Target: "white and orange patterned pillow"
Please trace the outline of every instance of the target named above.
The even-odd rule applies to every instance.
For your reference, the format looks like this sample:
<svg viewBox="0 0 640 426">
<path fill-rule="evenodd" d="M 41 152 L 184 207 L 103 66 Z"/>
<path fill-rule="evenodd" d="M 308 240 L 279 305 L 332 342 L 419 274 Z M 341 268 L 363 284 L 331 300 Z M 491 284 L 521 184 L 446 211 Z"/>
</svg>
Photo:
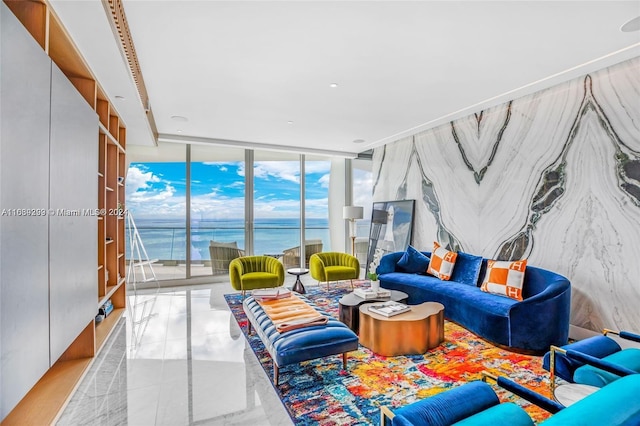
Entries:
<svg viewBox="0 0 640 426">
<path fill-rule="evenodd" d="M 487 269 L 485 277 L 481 286 L 481 290 L 487 292 L 504 296 L 520 301 L 523 301 L 523 285 L 525 272 L 527 263 L 527 259 L 515 261 L 501 261 L 489 260 L 487 263 Z"/>
<path fill-rule="evenodd" d="M 457 257 L 457 253 L 448 250 L 442 247 L 436 242 L 434 242 L 434 248 L 430 258 L 429 265 L 426 272 L 437 277 L 442 280 L 448 281 L 451 278 Z"/>
</svg>

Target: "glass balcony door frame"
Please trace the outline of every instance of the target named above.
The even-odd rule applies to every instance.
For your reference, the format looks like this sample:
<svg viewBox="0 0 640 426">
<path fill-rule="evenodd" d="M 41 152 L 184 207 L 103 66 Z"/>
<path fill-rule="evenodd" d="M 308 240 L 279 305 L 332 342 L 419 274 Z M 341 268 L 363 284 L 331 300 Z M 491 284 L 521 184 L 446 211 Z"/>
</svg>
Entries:
<svg viewBox="0 0 640 426">
<path fill-rule="evenodd" d="M 255 255 L 254 246 L 254 172 L 255 154 L 254 150 L 246 149 L 245 152 L 245 252 L 249 255 Z M 305 188 L 306 184 L 305 179 L 305 164 L 306 158 L 304 154 L 299 154 L 300 185 L 300 210 L 299 214 L 300 218 L 300 263 L 299 267 L 304 268 L 305 250 L 305 244 L 301 243 L 306 240 L 305 236 L 306 232 L 305 229 L 306 223 L 305 203 L 306 193 Z"/>
</svg>

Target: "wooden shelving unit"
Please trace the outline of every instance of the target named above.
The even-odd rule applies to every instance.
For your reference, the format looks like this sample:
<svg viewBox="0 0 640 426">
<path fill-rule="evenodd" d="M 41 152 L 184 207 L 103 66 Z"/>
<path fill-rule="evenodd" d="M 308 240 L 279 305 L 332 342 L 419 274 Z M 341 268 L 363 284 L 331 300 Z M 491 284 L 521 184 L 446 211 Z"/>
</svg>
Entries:
<svg viewBox="0 0 640 426">
<path fill-rule="evenodd" d="M 97 325 L 93 318 L 87 318 L 87 327 L 2 422 L 2 426 L 17 424 L 50 424 L 54 422 L 93 359 L 104 344 L 126 307 L 125 230 L 124 210 L 125 198 L 126 154 L 126 128 L 123 122 L 52 9 L 45 1 L 2 0 L 60 69 L 96 113 L 99 120 L 95 142 L 98 146 L 98 161 L 96 165 L 97 203 L 96 209 L 97 235 L 96 283 L 98 296 L 95 302 L 95 315 L 104 302 L 110 299 L 114 307 L 113 312 Z"/>
</svg>

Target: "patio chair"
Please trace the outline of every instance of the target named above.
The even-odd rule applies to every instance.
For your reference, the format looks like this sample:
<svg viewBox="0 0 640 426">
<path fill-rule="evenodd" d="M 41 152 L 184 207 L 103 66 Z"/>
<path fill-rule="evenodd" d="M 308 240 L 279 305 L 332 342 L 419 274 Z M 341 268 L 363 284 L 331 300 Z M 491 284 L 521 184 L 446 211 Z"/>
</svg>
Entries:
<svg viewBox="0 0 640 426">
<path fill-rule="evenodd" d="M 296 246 L 283 251 L 282 262 L 286 270 L 287 269 L 300 267 L 300 246 Z M 311 255 L 322 252 L 323 244 L 321 239 L 305 240 L 305 263 L 304 267 L 308 269 Z"/>
<path fill-rule="evenodd" d="M 229 272 L 229 265 L 232 260 L 239 257 L 244 256 L 245 252 L 237 247 L 237 242 L 218 242 L 211 239 L 209 246 L 209 250 L 213 275 L 226 274 Z"/>
</svg>

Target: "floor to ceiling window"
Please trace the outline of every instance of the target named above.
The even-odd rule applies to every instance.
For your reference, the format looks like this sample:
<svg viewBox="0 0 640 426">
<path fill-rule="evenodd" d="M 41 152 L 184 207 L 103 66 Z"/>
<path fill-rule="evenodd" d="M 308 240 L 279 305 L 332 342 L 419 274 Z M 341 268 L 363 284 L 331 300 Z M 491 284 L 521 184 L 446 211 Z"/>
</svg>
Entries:
<svg viewBox="0 0 640 426">
<path fill-rule="evenodd" d="M 266 254 L 279 258 L 287 267 L 300 266 L 300 243 L 303 237 L 306 242 L 307 256 L 316 251 L 331 250 L 329 228 L 329 186 L 331 162 L 328 158 L 266 151 L 251 151 L 253 197 L 246 198 L 245 193 L 246 157 L 245 149 L 164 143 L 156 148 L 136 148 L 128 155 L 131 161 L 127 178 L 127 208 L 134 218 L 143 245 L 150 259 L 154 259 L 153 268 L 159 280 L 172 280 L 211 275 L 227 277 L 229 260 L 239 255 Z M 301 231 L 301 219 L 304 215 L 304 235 Z M 252 216 L 244 217 L 248 205 Z M 301 163 L 305 172 L 301 183 Z M 303 216 L 301 210 L 301 199 L 304 203 Z M 126 259 L 132 259 L 129 251 Z"/>
<path fill-rule="evenodd" d="M 253 210 L 254 218 L 253 226 L 254 234 L 254 253 L 258 255 L 267 254 L 275 256 L 282 255 L 284 250 L 291 249 L 300 244 L 300 171 L 299 154 L 286 154 L 273 152 L 257 151 L 253 167 L 254 185 Z"/>
<path fill-rule="evenodd" d="M 186 275 L 185 262 L 187 249 L 185 224 L 184 220 L 186 213 L 186 159 L 184 145 L 165 144 L 161 157 L 140 154 L 131 160 L 126 179 L 126 209 L 133 218 L 139 234 L 140 241 L 149 258 L 156 261 L 156 265 L 161 266 L 162 274 L 158 279 L 184 279 Z M 129 246 L 127 248 L 127 259 L 137 261 L 147 259 L 132 259 Z M 147 265 L 143 264 L 139 268 L 146 268 L 145 278 L 151 276 Z M 143 271 L 133 270 L 140 276 Z M 161 269 L 152 267 L 155 273 Z"/>
<path fill-rule="evenodd" d="M 330 245 L 328 219 L 328 185 L 330 166 L 330 161 L 316 157 L 303 156 L 301 166 L 301 156 L 297 154 L 289 154 L 262 152 L 256 152 L 254 166 L 254 250 L 255 254 L 267 254 L 281 259 L 286 268 L 296 267 L 300 266 L 301 242 L 304 237 L 305 259 L 313 253 L 328 249 Z M 301 236 L 301 200 L 304 200 L 305 233 Z M 304 167 L 304 180 L 301 180 L 301 167 Z"/>
<path fill-rule="evenodd" d="M 308 259 L 315 253 L 332 250 L 331 245 L 331 238 L 329 230 L 329 191 L 331 162 L 323 158 L 314 158 L 310 156 L 305 156 L 304 167 L 304 181 L 305 185 L 304 204 L 305 234 L 305 253 L 304 262 L 301 262 L 299 266 L 308 267 Z"/>
<path fill-rule="evenodd" d="M 212 275 L 226 275 L 228 271 L 228 262 L 238 253 L 243 253 L 245 236 L 244 215 L 245 186 L 244 177 L 244 149 L 235 148 L 215 149 L 211 147 L 193 144 L 190 148 L 190 205 L 191 255 L 190 270 L 191 276 Z"/>
</svg>

